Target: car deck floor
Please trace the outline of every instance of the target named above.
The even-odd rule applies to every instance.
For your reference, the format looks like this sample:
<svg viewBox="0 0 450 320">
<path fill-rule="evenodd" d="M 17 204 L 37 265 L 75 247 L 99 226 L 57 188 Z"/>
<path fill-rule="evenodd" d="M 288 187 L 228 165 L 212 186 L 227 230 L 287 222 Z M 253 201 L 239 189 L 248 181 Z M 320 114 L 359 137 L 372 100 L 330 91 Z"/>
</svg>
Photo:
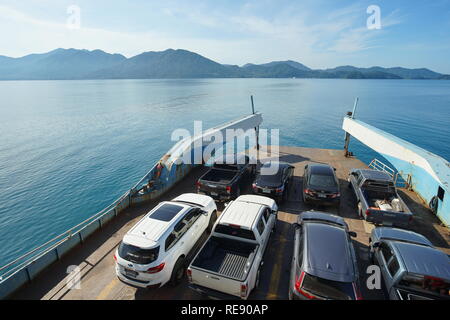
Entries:
<svg viewBox="0 0 450 320">
<path fill-rule="evenodd" d="M 368 244 L 370 232 L 375 226 L 357 217 L 356 201 L 352 190 L 348 188 L 347 177 L 349 170 L 353 168 L 368 168 L 365 164 L 355 157 L 344 157 L 344 150 L 289 147 L 279 147 L 278 152 L 273 151 L 271 157 L 295 165 L 293 182 L 288 191 L 288 199 L 280 205 L 276 230 L 269 241 L 264 260 L 264 265 L 261 271 L 259 287 L 252 292 L 249 299 L 288 299 L 290 267 L 293 247 L 293 233 L 292 224 L 301 212 L 313 209 L 336 214 L 343 217 L 349 225 L 350 230 L 358 234 L 353 240 L 357 258 L 363 299 L 385 299 L 382 290 L 368 290 L 365 284 L 368 276 L 366 270 L 369 264 L 368 257 Z M 128 230 L 160 201 L 172 199 L 181 193 L 196 192 L 195 181 L 208 169 L 204 167 L 197 167 L 186 177 L 159 199 L 139 206 L 128 208 L 85 241 L 47 269 L 31 282 L 12 295 L 11 299 L 116 299 L 120 300 L 133 299 L 205 299 L 200 294 L 188 288 L 186 278 L 181 284 L 174 288 L 168 285 L 158 289 L 137 289 L 121 282 L 115 275 L 113 254 L 116 248 Z M 340 208 L 305 205 L 302 200 L 302 180 L 305 163 L 318 162 L 327 163 L 335 167 L 341 190 Z M 414 192 L 404 189 L 399 189 L 399 193 L 414 214 L 414 218 L 411 229 L 426 236 L 434 245 L 450 255 L 450 232 L 431 212 Z M 68 266 L 78 265 L 80 279 L 79 286 L 67 286 L 74 274 L 67 274 Z M 205 233 L 197 244 L 196 251 L 206 239 Z M 223 208 L 223 204 L 218 204 L 219 216 Z M 251 193 L 250 183 L 247 190 L 241 194 Z"/>
</svg>

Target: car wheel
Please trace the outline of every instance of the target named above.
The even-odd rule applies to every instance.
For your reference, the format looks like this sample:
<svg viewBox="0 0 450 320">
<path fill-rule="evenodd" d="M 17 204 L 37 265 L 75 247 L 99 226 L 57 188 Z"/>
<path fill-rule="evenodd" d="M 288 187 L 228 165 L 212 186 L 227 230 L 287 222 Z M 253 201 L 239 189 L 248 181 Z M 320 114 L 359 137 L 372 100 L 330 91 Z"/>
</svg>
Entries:
<svg viewBox="0 0 450 320">
<path fill-rule="evenodd" d="M 364 218 L 362 211 L 362 206 L 360 202 L 359 201 L 357 206 L 358 208 L 358 214 L 361 219 L 365 219 Z"/>
<path fill-rule="evenodd" d="M 304 204 L 309 204 L 310 203 L 308 199 L 303 195 L 303 200 Z"/>
<path fill-rule="evenodd" d="M 240 195 L 241 194 L 240 187 L 238 187 L 236 191 L 235 198 L 238 198 Z"/>
<path fill-rule="evenodd" d="M 207 233 L 210 234 L 211 234 L 214 224 L 215 223 L 217 219 L 217 214 L 215 210 L 213 213 L 212 211 L 209 222 L 207 229 Z"/>
<path fill-rule="evenodd" d="M 181 283 L 182 280 L 184 276 L 186 268 L 184 260 L 182 257 L 180 257 L 175 264 L 174 268 L 173 268 L 171 277 L 170 282 L 170 283 L 172 286 L 176 286 Z"/>
<path fill-rule="evenodd" d="M 260 281 L 260 267 L 257 272 L 256 278 L 255 285 L 254 289 L 257 289 L 259 287 Z"/>
</svg>

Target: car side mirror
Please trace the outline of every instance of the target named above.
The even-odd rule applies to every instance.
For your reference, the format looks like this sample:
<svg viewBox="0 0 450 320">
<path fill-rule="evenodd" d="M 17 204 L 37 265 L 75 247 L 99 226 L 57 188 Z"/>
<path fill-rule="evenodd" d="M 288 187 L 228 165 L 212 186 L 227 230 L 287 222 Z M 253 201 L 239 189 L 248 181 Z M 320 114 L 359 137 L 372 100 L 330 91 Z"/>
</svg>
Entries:
<svg viewBox="0 0 450 320">
<path fill-rule="evenodd" d="M 333 170 L 336 171 L 336 168 L 333 167 Z"/>
<path fill-rule="evenodd" d="M 201 213 L 206 216 L 208 215 L 208 211 L 201 210 Z"/>
<path fill-rule="evenodd" d="M 378 242 L 376 242 L 372 244 L 373 249 L 374 248 L 378 248 L 380 245 L 380 243 Z"/>
<path fill-rule="evenodd" d="M 277 214 L 277 211 L 275 210 L 271 210 L 271 213 L 275 215 Z"/>
<path fill-rule="evenodd" d="M 229 202 L 225 203 L 224 202 L 224 207 L 227 207 L 229 204 Z"/>
<path fill-rule="evenodd" d="M 296 222 L 297 223 L 293 223 L 292 226 L 295 230 L 300 228 L 302 226 L 300 224 Z"/>
<path fill-rule="evenodd" d="M 357 233 L 353 231 L 349 231 L 348 234 L 352 237 L 357 237 Z"/>
</svg>

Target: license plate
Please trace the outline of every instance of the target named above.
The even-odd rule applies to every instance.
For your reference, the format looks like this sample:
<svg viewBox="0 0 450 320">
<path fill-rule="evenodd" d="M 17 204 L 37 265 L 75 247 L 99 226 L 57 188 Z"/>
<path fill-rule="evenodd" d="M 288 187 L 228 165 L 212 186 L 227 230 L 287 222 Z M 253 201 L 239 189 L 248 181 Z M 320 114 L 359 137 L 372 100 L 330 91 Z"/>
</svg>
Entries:
<svg viewBox="0 0 450 320">
<path fill-rule="evenodd" d="M 209 193 L 213 196 L 218 196 L 218 193 L 214 192 Z"/>
<path fill-rule="evenodd" d="M 324 194 L 318 194 L 318 197 L 321 198 L 326 198 L 326 195 Z"/>
<path fill-rule="evenodd" d="M 125 269 L 125 274 L 128 276 L 133 277 L 137 277 L 138 273 L 138 272 L 128 269 Z"/>
<path fill-rule="evenodd" d="M 263 189 L 263 192 L 266 193 L 271 193 L 271 190 L 269 189 Z"/>
</svg>

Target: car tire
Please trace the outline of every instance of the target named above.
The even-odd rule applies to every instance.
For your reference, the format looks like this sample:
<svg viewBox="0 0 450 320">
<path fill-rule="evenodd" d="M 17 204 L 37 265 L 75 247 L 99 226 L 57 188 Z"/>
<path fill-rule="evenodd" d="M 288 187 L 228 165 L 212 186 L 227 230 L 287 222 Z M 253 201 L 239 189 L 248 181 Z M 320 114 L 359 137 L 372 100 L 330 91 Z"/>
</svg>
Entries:
<svg viewBox="0 0 450 320">
<path fill-rule="evenodd" d="M 303 200 L 304 204 L 310 204 L 309 200 L 303 195 Z"/>
<path fill-rule="evenodd" d="M 180 257 L 175 264 L 173 269 L 172 272 L 170 280 L 170 285 L 174 287 L 181 283 L 185 273 L 186 267 L 185 263 L 184 258 Z"/>
<path fill-rule="evenodd" d="M 208 226 L 206 230 L 208 234 L 211 234 L 212 232 L 213 227 L 217 219 L 217 212 L 215 211 L 214 210 L 211 214 Z"/>
<path fill-rule="evenodd" d="M 255 284 L 254 289 L 257 289 L 259 287 L 260 283 L 260 267 L 257 272 Z"/>
<path fill-rule="evenodd" d="M 362 207 L 361 202 L 358 202 L 357 206 L 358 208 L 358 214 L 360 218 L 364 220 L 364 217 L 362 211 Z"/>
<path fill-rule="evenodd" d="M 241 194 L 241 192 L 240 187 L 238 187 L 235 194 L 235 199 L 237 199 Z"/>
</svg>

